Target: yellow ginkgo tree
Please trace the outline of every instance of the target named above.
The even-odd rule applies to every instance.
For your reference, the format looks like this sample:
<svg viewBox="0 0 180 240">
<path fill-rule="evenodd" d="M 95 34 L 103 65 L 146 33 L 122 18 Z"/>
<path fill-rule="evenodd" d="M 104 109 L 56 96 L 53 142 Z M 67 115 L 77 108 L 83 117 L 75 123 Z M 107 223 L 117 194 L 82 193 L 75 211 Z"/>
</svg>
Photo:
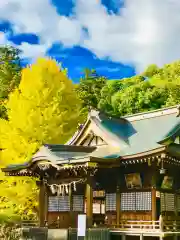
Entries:
<svg viewBox="0 0 180 240">
<path fill-rule="evenodd" d="M 34 152 L 44 143 L 64 143 L 69 138 L 76 128 L 78 123 L 80 120 L 80 111 L 81 105 L 76 94 L 74 85 L 67 75 L 67 71 L 61 68 L 59 64 L 55 60 L 49 59 L 38 59 L 36 63 L 22 70 L 22 75 L 19 87 L 11 93 L 7 102 L 7 110 L 8 120 L 0 119 L 0 148 L 2 149 L 0 152 L 0 160 L 1 166 L 12 164 L 23 163 L 29 160 Z M 16 187 L 8 187 L 13 183 L 15 179 L 10 177 L 6 177 L 1 174 L 1 179 L 3 180 L 2 187 L 1 196 L 8 196 L 16 202 L 21 201 L 21 205 L 26 202 L 27 191 L 25 186 L 22 187 L 22 181 L 19 185 L 16 177 Z M 29 181 L 30 188 L 34 189 L 34 182 Z M 34 194 L 30 194 L 29 198 L 35 198 Z"/>
</svg>

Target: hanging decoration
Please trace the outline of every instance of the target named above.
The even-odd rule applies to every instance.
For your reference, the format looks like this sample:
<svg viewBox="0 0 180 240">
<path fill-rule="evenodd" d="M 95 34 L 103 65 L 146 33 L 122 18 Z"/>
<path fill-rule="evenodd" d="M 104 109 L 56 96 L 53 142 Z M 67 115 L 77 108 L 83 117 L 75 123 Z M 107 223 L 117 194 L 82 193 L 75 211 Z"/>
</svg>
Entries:
<svg viewBox="0 0 180 240">
<path fill-rule="evenodd" d="M 83 183 L 87 180 L 85 179 L 80 179 L 80 180 L 69 182 L 71 183 L 55 184 L 50 184 L 52 185 L 47 184 L 47 186 L 49 186 L 52 193 L 53 194 L 57 193 L 58 196 L 62 195 L 69 194 L 71 188 L 72 189 L 74 190 L 72 191 L 76 191 L 76 185 L 79 183 Z"/>
<path fill-rule="evenodd" d="M 164 161 L 166 157 L 165 153 L 164 155 L 163 153 L 161 156 L 162 161 L 161 159 L 161 165 L 160 174 L 163 175 L 166 173 L 166 169 L 164 169 Z"/>
</svg>

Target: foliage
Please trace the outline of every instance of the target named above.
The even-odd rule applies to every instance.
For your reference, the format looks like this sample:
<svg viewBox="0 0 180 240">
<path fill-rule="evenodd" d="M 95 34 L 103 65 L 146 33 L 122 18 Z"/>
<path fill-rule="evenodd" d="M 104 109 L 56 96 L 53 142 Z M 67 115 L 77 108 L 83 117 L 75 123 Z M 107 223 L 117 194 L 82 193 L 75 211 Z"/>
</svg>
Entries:
<svg viewBox="0 0 180 240">
<path fill-rule="evenodd" d="M 164 101 L 167 97 L 167 93 L 165 89 L 161 88 L 157 88 L 150 85 L 149 82 L 142 82 L 142 83 L 131 86 L 124 90 L 123 92 L 119 92 L 113 95 L 112 99 L 112 103 L 113 109 L 116 115 L 123 116 L 121 115 L 133 114 L 139 112 L 147 111 L 150 110 L 154 110 L 160 108 L 164 105 Z"/>
<path fill-rule="evenodd" d="M 22 229 L 18 228 L 18 226 L 6 223 L 5 223 L 1 225 L 0 226 L 0 240 L 18 240 L 20 239 L 22 234 L 21 235 L 21 230 Z"/>
<path fill-rule="evenodd" d="M 148 67 L 141 75 L 134 76 L 132 77 L 119 80 L 115 80 L 105 81 L 101 86 L 97 95 L 91 90 L 93 87 L 94 82 L 85 80 L 80 82 L 79 90 L 83 90 L 82 93 L 84 97 L 83 101 L 93 107 L 97 107 L 99 110 L 111 115 L 117 116 L 117 117 L 129 114 L 132 114 L 145 111 L 153 110 L 164 107 L 175 105 L 180 103 L 180 60 L 170 64 L 166 64 L 163 68 L 159 68 L 153 64 Z M 88 87 L 84 88 L 84 81 L 86 85 L 88 81 Z M 88 100 L 84 100 L 86 96 Z"/>
<path fill-rule="evenodd" d="M 68 79 L 66 70 L 60 69 L 58 64 L 55 61 L 46 59 L 38 59 L 37 63 L 25 69 L 23 69 L 21 81 L 18 88 L 11 93 L 7 102 L 7 109 L 8 121 L 3 119 L 0 120 L 0 135 L 1 133 L 0 147 L 2 150 L 0 154 L 1 162 L 2 166 L 9 164 L 23 163 L 31 158 L 32 154 L 44 143 L 63 143 L 71 136 L 79 122 L 80 104 L 75 92 L 73 83 Z M 3 181 L 0 196 L 2 197 L 6 197 L 10 206 L 14 203 L 13 212 L 14 213 L 29 215 L 33 215 L 32 212 L 36 210 L 37 204 L 36 200 L 37 196 L 35 181 L 28 178 L 7 178 L 0 176 Z"/>
<path fill-rule="evenodd" d="M 102 87 L 104 87 L 107 81 L 105 77 L 99 76 L 98 75 L 96 71 L 94 70 L 85 69 L 85 72 L 84 77 L 80 79 L 80 83 L 77 88 L 76 90 L 80 99 L 82 102 L 82 107 L 85 108 L 94 107 L 92 108 L 97 108 L 98 103 L 100 100 L 100 94 Z"/>
<path fill-rule="evenodd" d="M 98 104 L 98 109 L 99 109 L 104 112 L 105 112 L 110 115 L 119 115 L 118 108 L 117 110 L 117 105 L 118 95 L 120 98 L 120 95 L 124 93 L 129 87 L 133 87 L 133 86 L 138 84 L 144 81 L 144 78 L 141 76 L 133 76 L 135 77 L 127 78 L 126 78 L 122 80 L 112 80 L 108 81 L 106 85 L 102 88 L 101 93 L 101 98 Z M 124 99 L 124 96 L 122 96 L 122 99 Z"/>
<path fill-rule="evenodd" d="M 8 163 L 23 162 L 30 159 L 31 155 L 44 143 L 64 143 L 71 135 L 74 131 L 78 123 L 79 119 L 80 103 L 76 96 L 74 89 L 73 83 L 68 79 L 66 70 L 59 70 L 59 67 L 54 60 L 39 59 L 37 63 L 27 68 L 22 71 L 22 78 L 19 87 L 14 92 L 10 94 L 7 104 L 7 112 L 9 121 L 1 120 L 0 124 L 3 128 L 0 129 L 2 133 L 1 144 L 2 151 L 1 152 L 1 159 Z"/>
<path fill-rule="evenodd" d="M 159 73 L 160 70 L 156 64 L 153 64 L 149 65 L 143 74 L 143 76 L 148 77 L 148 78 L 153 76 Z"/>
<path fill-rule="evenodd" d="M 37 220 L 38 205 L 37 200 L 38 194 L 36 184 L 34 179 L 30 179 L 23 177 L 22 178 L 18 177 L 12 177 L 6 178 L 1 172 L 1 181 L 0 206 L 0 223 L 3 222 L 11 222 L 20 220 L 20 218 L 26 219 Z"/>
<path fill-rule="evenodd" d="M 6 46 L 4 47 L 0 47 L 0 95 L 0 117 L 6 118 L 6 112 L 5 101 L 8 97 L 9 93 L 13 91 L 19 84 L 21 75 L 21 71 L 19 55 L 20 51 L 17 49 L 10 46 Z"/>
</svg>

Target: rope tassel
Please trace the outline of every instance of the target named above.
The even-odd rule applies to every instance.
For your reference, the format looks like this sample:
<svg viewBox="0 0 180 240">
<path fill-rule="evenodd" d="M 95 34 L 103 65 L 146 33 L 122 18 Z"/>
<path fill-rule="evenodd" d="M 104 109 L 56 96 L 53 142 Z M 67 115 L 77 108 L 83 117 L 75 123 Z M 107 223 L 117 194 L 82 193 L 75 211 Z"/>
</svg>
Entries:
<svg viewBox="0 0 180 240">
<path fill-rule="evenodd" d="M 76 191 L 77 191 L 77 186 L 76 188 L 77 183 L 83 183 L 87 180 L 85 179 L 80 179 L 80 180 L 69 182 L 71 183 L 61 184 L 50 184 L 52 185 L 47 184 L 47 186 L 49 186 L 52 193 L 53 194 L 57 193 L 58 196 L 68 194 L 70 189 L 73 187 L 73 190 Z"/>
</svg>

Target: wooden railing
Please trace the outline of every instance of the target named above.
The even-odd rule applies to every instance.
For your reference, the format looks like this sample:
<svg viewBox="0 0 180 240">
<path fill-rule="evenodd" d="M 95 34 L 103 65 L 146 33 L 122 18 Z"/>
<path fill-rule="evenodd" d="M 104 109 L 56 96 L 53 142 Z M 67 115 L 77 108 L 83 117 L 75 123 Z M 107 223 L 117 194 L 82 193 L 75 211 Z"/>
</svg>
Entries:
<svg viewBox="0 0 180 240">
<path fill-rule="evenodd" d="M 180 231 L 180 221 L 176 220 L 150 221 L 144 221 L 138 220 L 140 221 L 125 220 L 121 220 L 119 224 L 111 226 L 111 228 L 118 229 L 121 231 L 134 231 L 153 232 L 175 232 Z"/>
<path fill-rule="evenodd" d="M 136 221 L 126 220 L 122 220 L 118 225 L 110 226 L 112 227 L 117 229 L 117 228 L 123 231 L 138 231 L 140 230 L 145 231 L 159 231 L 160 229 L 160 221 Z"/>
<path fill-rule="evenodd" d="M 173 220 L 175 221 L 169 220 L 164 220 L 163 223 L 163 227 L 164 231 L 176 232 L 177 230 L 179 233 L 180 229 L 180 220 Z"/>
<path fill-rule="evenodd" d="M 101 226 L 103 229 L 103 227 L 121 231 L 131 231 L 138 232 L 136 231 L 149 232 L 180 232 L 180 220 L 173 220 L 147 221 L 135 220 L 137 221 L 127 220 L 121 220 L 119 224 L 117 225 L 111 225 Z M 26 228 L 31 228 L 39 226 L 38 221 L 33 221 L 23 220 L 21 223 L 21 227 Z M 51 223 L 49 226 L 45 225 L 50 228 L 51 228 Z M 55 228 L 59 228 L 57 225 Z"/>
</svg>

